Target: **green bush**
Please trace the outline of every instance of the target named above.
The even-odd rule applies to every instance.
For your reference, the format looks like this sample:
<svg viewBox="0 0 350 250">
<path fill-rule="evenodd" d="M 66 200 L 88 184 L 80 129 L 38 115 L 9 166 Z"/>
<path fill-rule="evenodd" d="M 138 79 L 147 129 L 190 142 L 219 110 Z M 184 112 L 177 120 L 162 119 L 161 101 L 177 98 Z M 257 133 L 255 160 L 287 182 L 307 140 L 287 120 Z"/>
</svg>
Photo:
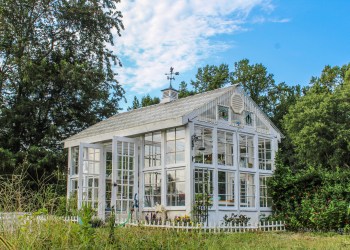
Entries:
<svg viewBox="0 0 350 250">
<path fill-rule="evenodd" d="M 236 225 L 234 224 L 243 225 L 247 225 L 247 224 L 251 218 L 250 218 L 245 215 L 239 215 L 232 213 L 230 217 L 227 215 L 226 214 L 223 218 L 225 226 L 230 225 Z"/>
<path fill-rule="evenodd" d="M 274 177 L 269 182 L 274 203 L 274 207 L 275 217 L 286 221 L 288 229 L 295 230 L 306 230 L 328 231 L 348 228 L 350 224 L 349 208 L 350 200 L 350 169 L 342 169 L 330 170 L 319 167 L 319 168 L 310 167 L 306 169 L 293 172 L 287 167 L 278 164 Z"/>
</svg>

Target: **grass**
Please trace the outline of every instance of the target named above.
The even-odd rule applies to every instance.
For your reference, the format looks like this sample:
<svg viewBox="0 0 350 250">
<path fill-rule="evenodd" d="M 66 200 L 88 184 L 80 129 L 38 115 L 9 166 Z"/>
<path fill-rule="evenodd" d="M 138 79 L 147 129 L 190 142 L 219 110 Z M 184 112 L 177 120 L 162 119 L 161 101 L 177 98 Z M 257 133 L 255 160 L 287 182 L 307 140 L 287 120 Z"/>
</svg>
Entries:
<svg viewBox="0 0 350 250">
<path fill-rule="evenodd" d="M 34 222 L 28 224 L 13 232 L 0 233 L 0 237 L 14 248 L 7 248 L 0 240 L 0 249 L 33 249 L 37 250 L 44 249 L 221 249 L 315 249 L 350 249 L 350 240 L 349 236 L 334 234 L 280 232 L 280 233 L 265 232 L 245 233 L 225 233 L 215 234 L 211 233 L 183 232 L 170 231 L 140 227 L 119 228 L 115 229 L 115 241 L 111 243 L 108 228 L 100 228 L 89 231 L 90 237 L 88 242 L 80 226 L 72 223 L 66 223 L 59 221 L 47 221 L 39 224 Z"/>
</svg>

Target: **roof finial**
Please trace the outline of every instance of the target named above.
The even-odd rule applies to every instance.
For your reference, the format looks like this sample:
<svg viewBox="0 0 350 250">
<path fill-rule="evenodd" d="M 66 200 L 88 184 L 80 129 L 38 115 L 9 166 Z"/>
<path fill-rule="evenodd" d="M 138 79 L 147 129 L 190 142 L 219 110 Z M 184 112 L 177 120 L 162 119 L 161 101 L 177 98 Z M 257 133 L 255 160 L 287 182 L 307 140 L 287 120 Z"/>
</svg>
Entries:
<svg viewBox="0 0 350 250">
<path fill-rule="evenodd" d="M 170 83 L 170 87 L 168 88 L 172 89 L 172 80 L 175 80 L 175 76 L 174 78 L 175 75 L 179 75 L 179 72 L 174 72 L 173 73 L 174 69 L 173 67 L 170 67 L 170 73 L 168 73 L 164 74 L 167 75 L 167 81 L 168 79 Z"/>
</svg>

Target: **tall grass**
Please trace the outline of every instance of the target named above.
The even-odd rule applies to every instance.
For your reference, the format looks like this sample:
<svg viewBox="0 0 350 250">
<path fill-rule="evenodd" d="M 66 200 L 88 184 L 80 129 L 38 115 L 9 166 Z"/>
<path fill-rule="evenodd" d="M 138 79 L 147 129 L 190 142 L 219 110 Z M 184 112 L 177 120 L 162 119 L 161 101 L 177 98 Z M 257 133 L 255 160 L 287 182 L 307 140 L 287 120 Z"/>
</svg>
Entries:
<svg viewBox="0 0 350 250">
<path fill-rule="evenodd" d="M 51 184 L 49 179 L 53 178 L 53 175 L 49 175 L 41 179 L 37 178 L 33 181 L 24 168 L 23 170 L 14 175 L 0 175 L 0 212 L 34 212 L 38 210 L 45 210 L 47 213 L 52 214 L 59 212 L 64 214 L 66 207 L 66 198 L 59 195 L 56 189 L 58 185 Z M 32 189 L 32 184 L 35 180 L 35 189 Z"/>
<path fill-rule="evenodd" d="M 110 241 L 110 230 L 106 227 L 94 229 L 92 238 L 87 246 L 81 230 L 81 225 L 70 223 L 65 223 L 59 220 L 52 219 L 44 222 L 38 223 L 34 221 L 29 222 L 16 231 L 0 233 L 0 236 L 14 249 L 33 249 L 37 250 L 42 249 L 222 249 L 330 249 L 350 249 L 350 240 L 347 236 L 343 236 L 334 234 L 316 234 L 306 233 L 302 234 L 290 233 L 264 233 L 260 232 L 250 233 L 234 233 L 230 234 L 224 233 L 216 234 L 210 233 L 188 232 L 179 232 L 171 230 L 153 229 L 142 227 L 138 227 L 116 228 L 114 232 L 115 241 Z M 0 249 L 6 249 L 4 245 L 0 242 Z"/>
</svg>

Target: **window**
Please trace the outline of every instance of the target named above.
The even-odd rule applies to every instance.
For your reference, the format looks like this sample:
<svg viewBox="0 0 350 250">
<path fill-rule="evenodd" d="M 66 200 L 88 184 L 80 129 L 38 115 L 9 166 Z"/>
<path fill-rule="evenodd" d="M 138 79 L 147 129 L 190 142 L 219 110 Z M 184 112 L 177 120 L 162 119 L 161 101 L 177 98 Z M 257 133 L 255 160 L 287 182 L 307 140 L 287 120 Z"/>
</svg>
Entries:
<svg viewBox="0 0 350 250">
<path fill-rule="evenodd" d="M 194 176 L 195 194 L 196 198 L 197 198 L 203 195 L 210 195 L 212 198 L 213 194 L 213 171 L 206 168 L 197 168 L 196 167 Z"/>
<path fill-rule="evenodd" d="M 90 148 L 84 148 L 83 153 L 83 173 L 86 174 L 99 174 L 100 172 L 100 149 Z"/>
<path fill-rule="evenodd" d="M 254 175 L 252 174 L 245 173 L 241 173 L 240 176 L 240 207 L 255 207 L 255 190 Z"/>
<path fill-rule="evenodd" d="M 83 199 L 84 203 L 88 203 L 91 204 L 92 208 L 97 208 L 98 206 L 98 193 L 99 181 L 97 177 L 89 177 L 85 180 L 87 181 L 87 186 L 84 186 L 83 189 Z"/>
<path fill-rule="evenodd" d="M 234 188 L 235 184 L 234 180 L 235 176 L 234 177 L 234 172 L 226 171 L 218 171 L 218 190 L 219 202 L 219 206 L 234 206 L 235 201 Z"/>
<path fill-rule="evenodd" d="M 248 111 L 244 111 L 244 117 L 245 125 L 252 126 L 253 126 L 253 115 L 254 115 L 253 113 Z"/>
<path fill-rule="evenodd" d="M 267 184 L 269 176 L 260 176 L 260 207 L 272 207 L 272 197 L 269 196 L 270 194 Z"/>
<path fill-rule="evenodd" d="M 135 153 L 135 143 L 129 142 L 117 141 L 117 163 L 114 172 L 116 176 L 116 205 L 115 207 L 116 211 L 129 211 L 134 201 L 134 177 L 135 161 L 134 157 Z"/>
<path fill-rule="evenodd" d="M 106 178 L 106 198 L 105 202 L 106 206 L 105 205 L 106 209 L 107 210 L 111 210 L 111 204 L 112 184 L 111 180 L 107 180 Z"/>
<path fill-rule="evenodd" d="M 112 152 L 108 152 L 107 150 L 106 155 L 106 180 L 105 178 L 106 186 L 106 195 L 105 206 L 106 210 L 111 210 L 111 202 L 112 184 Z"/>
<path fill-rule="evenodd" d="M 167 130 L 167 158 L 166 160 L 167 164 L 171 164 L 182 163 L 185 161 L 185 129 L 182 127 L 178 128 L 176 128 Z"/>
<path fill-rule="evenodd" d="M 112 177 L 112 152 L 106 152 L 106 179 L 111 179 Z"/>
<path fill-rule="evenodd" d="M 239 137 L 240 157 L 240 167 L 243 168 L 253 168 L 254 166 L 254 153 L 253 140 L 253 136 L 244 135 L 240 135 Z"/>
<path fill-rule="evenodd" d="M 154 133 L 149 133 L 145 135 L 145 149 L 144 162 L 145 168 L 152 167 L 161 166 L 161 132 L 156 132 Z"/>
<path fill-rule="evenodd" d="M 157 204 L 161 204 L 161 173 L 159 172 L 148 172 L 144 174 L 144 181 L 145 203 L 144 207 L 153 207 Z"/>
<path fill-rule="evenodd" d="M 74 178 L 75 179 L 71 179 L 71 188 L 70 197 L 74 197 L 77 198 L 78 194 L 78 179 Z"/>
<path fill-rule="evenodd" d="M 195 136 L 199 139 L 195 142 L 194 147 L 194 153 L 195 157 L 193 158 L 196 163 L 212 164 L 213 159 L 213 146 L 212 133 L 212 129 L 198 126 L 195 126 Z"/>
<path fill-rule="evenodd" d="M 260 138 L 259 137 L 258 143 L 259 165 L 259 169 L 266 170 L 272 170 L 272 165 L 271 146 L 271 140 Z"/>
<path fill-rule="evenodd" d="M 91 204 L 92 208 L 98 208 L 98 192 L 99 184 L 100 166 L 100 162 L 101 150 L 97 148 L 84 147 L 83 150 L 83 188 L 82 186 L 83 194 L 83 202 Z"/>
<path fill-rule="evenodd" d="M 178 169 L 176 170 L 171 170 L 167 171 L 167 206 L 185 206 L 185 173 L 184 169 Z"/>
<path fill-rule="evenodd" d="M 218 136 L 218 149 L 217 147 L 218 153 L 218 164 L 221 165 L 233 166 L 233 133 L 218 130 L 217 134 Z"/>
<path fill-rule="evenodd" d="M 218 105 L 218 116 L 219 120 L 228 121 L 229 119 L 229 108 L 227 107 Z"/>
<path fill-rule="evenodd" d="M 72 154 L 72 175 L 77 175 L 79 171 L 79 147 L 73 147 L 71 152 Z"/>
</svg>

